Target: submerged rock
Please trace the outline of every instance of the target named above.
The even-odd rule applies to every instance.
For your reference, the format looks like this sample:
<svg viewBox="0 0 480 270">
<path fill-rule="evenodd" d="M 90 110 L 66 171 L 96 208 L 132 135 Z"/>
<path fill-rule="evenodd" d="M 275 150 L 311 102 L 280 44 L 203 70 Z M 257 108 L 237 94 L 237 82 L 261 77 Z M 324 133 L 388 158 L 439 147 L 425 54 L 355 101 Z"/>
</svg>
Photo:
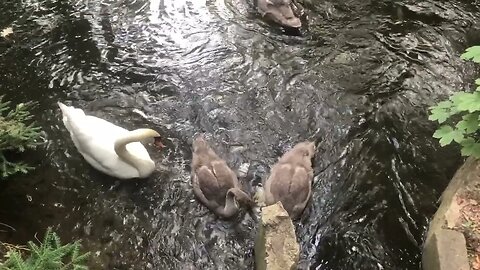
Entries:
<svg viewBox="0 0 480 270">
<path fill-rule="evenodd" d="M 255 262 L 257 270 L 285 270 L 296 269 L 299 258 L 299 244 L 297 243 L 294 226 L 287 212 L 283 207 L 280 201 L 262 209 L 261 217 L 256 241 L 255 242 Z"/>
</svg>

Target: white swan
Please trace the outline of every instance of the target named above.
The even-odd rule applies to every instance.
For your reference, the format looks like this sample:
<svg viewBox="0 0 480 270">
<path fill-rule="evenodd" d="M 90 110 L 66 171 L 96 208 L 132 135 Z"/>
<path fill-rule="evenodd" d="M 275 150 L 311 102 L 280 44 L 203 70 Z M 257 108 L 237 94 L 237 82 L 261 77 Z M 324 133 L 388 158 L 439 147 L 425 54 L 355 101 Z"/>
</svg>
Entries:
<svg viewBox="0 0 480 270">
<path fill-rule="evenodd" d="M 150 157 L 146 149 L 139 141 L 149 138 L 154 138 L 156 147 L 164 147 L 159 140 L 160 135 L 155 131 L 151 129 L 138 129 L 130 131 L 115 125 L 107 121 L 93 116 L 85 115 L 82 109 L 75 108 L 71 106 L 67 106 L 60 102 L 57 102 L 62 112 L 64 125 L 70 133 L 72 139 L 76 147 L 88 163 L 98 170 L 111 176 L 122 179 L 137 178 L 144 178 L 149 176 L 153 171 L 155 167 L 155 163 Z"/>
</svg>

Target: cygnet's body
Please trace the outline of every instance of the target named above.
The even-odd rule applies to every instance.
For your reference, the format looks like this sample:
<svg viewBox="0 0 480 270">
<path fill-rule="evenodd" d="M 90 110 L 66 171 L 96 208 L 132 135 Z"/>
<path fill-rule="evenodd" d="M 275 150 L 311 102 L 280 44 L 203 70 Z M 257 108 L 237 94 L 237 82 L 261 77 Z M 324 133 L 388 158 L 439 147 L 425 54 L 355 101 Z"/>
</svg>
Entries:
<svg viewBox="0 0 480 270">
<path fill-rule="evenodd" d="M 303 142 L 296 145 L 282 156 L 276 164 L 272 168 L 270 176 L 263 182 L 265 201 L 265 205 L 272 205 L 281 200 L 283 206 L 293 220 L 300 217 L 306 206 L 311 196 L 311 186 L 313 178 L 313 172 L 311 160 L 313 158 L 315 147 L 313 142 Z"/>
<path fill-rule="evenodd" d="M 232 217 L 238 213 L 240 206 L 239 204 L 250 205 L 253 203 L 247 194 L 242 190 L 236 175 L 229 167 L 224 160 L 219 157 L 209 146 L 202 136 L 198 136 L 193 143 L 193 154 L 191 167 L 192 171 L 192 182 L 194 193 L 198 199 L 202 203 L 219 217 L 226 218 Z"/>
</svg>

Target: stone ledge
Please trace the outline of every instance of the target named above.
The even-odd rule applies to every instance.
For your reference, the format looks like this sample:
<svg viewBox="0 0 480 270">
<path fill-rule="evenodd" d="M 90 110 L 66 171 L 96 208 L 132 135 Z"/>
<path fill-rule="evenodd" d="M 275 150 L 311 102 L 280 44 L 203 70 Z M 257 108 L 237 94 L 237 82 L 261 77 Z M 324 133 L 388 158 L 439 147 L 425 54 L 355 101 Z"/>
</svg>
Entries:
<svg viewBox="0 0 480 270">
<path fill-rule="evenodd" d="M 445 229 L 441 229 L 433 233 L 428 242 L 426 242 L 422 258 L 423 266 L 423 270 L 468 270 L 470 269 L 467 257 L 466 241 L 463 234 L 453 230 Z"/>
<path fill-rule="evenodd" d="M 462 167 L 460 167 L 443 193 L 441 197 L 441 203 L 432 220 L 430 223 L 423 249 L 422 260 L 423 270 L 469 270 L 470 268 L 464 234 L 456 230 L 460 222 L 461 214 L 461 207 L 457 202 L 463 191 L 469 186 L 480 183 L 480 161 L 473 158 L 468 158 Z"/>
<path fill-rule="evenodd" d="M 275 204 L 262 208 L 261 218 L 259 226 L 257 238 L 255 242 L 255 268 L 258 270 L 294 270 L 297 266 L 299 258 L 299 244 L 297 243 L 295 231 L 292 221 L 280 201 Z"/>
</svg>

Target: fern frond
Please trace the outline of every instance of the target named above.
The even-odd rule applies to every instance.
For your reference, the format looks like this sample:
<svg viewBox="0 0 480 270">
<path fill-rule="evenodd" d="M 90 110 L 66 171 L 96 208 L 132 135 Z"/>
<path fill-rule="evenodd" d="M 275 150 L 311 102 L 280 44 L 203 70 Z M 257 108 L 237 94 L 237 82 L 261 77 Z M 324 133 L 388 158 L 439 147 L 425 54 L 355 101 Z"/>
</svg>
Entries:
<svg viewBox="0 0 480 270">
<path fill-rule="evenodd" d="M 9 251 L 7 255 L 8 259 L 5 263 L 1 264 L 1 268 L 0 269 L 11 270 L 29 270 L 28 266 L 22 258 L 20 253 L 16 251 Z"/>
<path fill-rule="evenodd" d="M 33 117 L 29 111 L 36 106 L 36 103 L 30 102 L 18 104 L 14 109 L 11 109 L 10 102 L 3 101 L 3 96 L 0 96 L 0 178 L 5 178 L 16 173 L 25 173 L 33 168 L 19 162 L 15 162 L 7 161 L 4 155 L 4 151 L 13 151 L 22 152 L 28 149 L 33 149 L 40 143 L 41 133 L 41 129 L 32 121 Z"/>
<path fill-rule="evenodd" d="M 81 255 L 78 255 L 72 258 L 72 261 L 76 264 L 82 264 L 86 263 L 87 260 L 90 255 L 90 252 L 88 252 Z"/>
<path fill-rule="evenodd" d="M 73 268 L 73 270 L 88 270 L 88 267 L 83 265 L 74 265 Z"/>
<path fill-rule="evenodd" d="M 61 244 L 60 239 L 57 234 L 52 231 L 51 228 L 48 228 L 42 242 L 38 245 L 29 240 L 30 254 L 24 261 L 20 253 L 13 251 L 4 264 L 0 264 L 0 270 L 54 270 L 89 269 L 86 265 L 88 257 L 90 253 L 80 254 L 80 243 L 77 241 L 63 245 Z"/>
<path fill-rule="evenodd" d="M 43 252 L 43 250 L 41 246 L 37 246 L 36 244 L 31 241 L 29 241 L 28 244 L 29 248 L 32 253 L 32 256 L 41 256 L 41 255 Z"/>
</svg>

